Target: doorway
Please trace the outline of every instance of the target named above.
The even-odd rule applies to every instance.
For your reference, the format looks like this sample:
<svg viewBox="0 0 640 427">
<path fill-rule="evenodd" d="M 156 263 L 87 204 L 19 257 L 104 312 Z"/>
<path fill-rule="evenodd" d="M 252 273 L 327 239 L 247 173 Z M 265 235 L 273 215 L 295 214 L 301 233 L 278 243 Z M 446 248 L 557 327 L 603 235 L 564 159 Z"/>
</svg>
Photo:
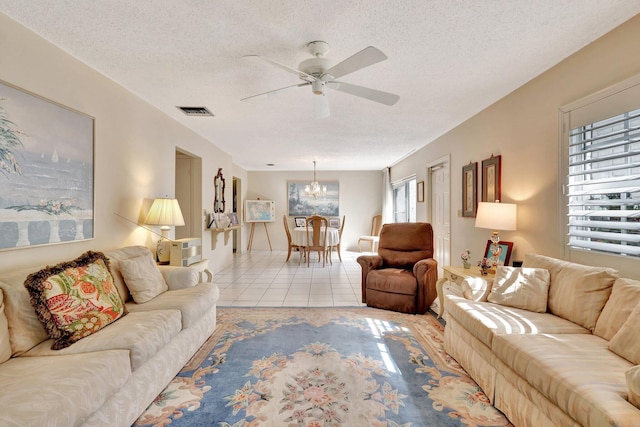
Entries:
<svg viewBox="0 0 640 427">
<path fill-rule="evenodd" d="M 429 221 L 432 225 L 434 233 L 434 257 L 438 262 L 438 274 L 441 278 L 443 274 L 442 266 L 450 265 L 450 254 L 451 250 L 450 235 L 451 208 L 450 195 L 450 159 L 448 155 L 427 165 L 427 170 L 430 207 L 428 208 Z"/>
<path fill-rule="evenodd" d="M 181 208 L 185 222 L 185 226 L 175 228 L 175 239 L 195 237 L 202 239 L 202 217 L 201 212 L 203 212 L 202 201 L 202 160 L 201 158 L 181 150 L 176 150 L 175 155 L 175 196 Z"/>
</svg>

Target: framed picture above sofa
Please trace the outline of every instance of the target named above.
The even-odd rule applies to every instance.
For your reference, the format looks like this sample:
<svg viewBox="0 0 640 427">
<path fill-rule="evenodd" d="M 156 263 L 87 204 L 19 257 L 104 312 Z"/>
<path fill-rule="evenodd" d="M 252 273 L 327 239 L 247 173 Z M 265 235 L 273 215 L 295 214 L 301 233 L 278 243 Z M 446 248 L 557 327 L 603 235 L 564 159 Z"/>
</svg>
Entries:
<svg viewBox="0 0 640 427">
<path fill-rule="evenodd" d="M 495 156 L 492 155 L 490 158 L 482 161 L 482 202 L 493 202 L 501 200 L 501 155 Z"/>
<path fill-rule="evenodd" d="M 462 173 L 462 217 L 476 217 L 478 201 L 477 200 L 477 162 L 473 162 L 463 166 Z"/>
</svg>

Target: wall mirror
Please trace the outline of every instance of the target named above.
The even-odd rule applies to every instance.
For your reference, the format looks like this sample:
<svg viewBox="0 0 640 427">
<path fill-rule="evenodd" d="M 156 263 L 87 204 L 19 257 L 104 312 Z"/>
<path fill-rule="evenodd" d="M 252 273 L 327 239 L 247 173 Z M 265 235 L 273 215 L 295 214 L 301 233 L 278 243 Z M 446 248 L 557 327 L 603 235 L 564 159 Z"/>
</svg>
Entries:
<svg viewBox="0 0 640 427">
<path fill-rule="evenodd" d="M 219 168 L 217 174 L 214 178 L 214 186 L 215 190 L 214 203 L 214 213 L 223 213 L 225 210 L 225 200 L 224 196 L 225 186 L 225 180 L 222 173 L 222 168 Z"/>
</svg>

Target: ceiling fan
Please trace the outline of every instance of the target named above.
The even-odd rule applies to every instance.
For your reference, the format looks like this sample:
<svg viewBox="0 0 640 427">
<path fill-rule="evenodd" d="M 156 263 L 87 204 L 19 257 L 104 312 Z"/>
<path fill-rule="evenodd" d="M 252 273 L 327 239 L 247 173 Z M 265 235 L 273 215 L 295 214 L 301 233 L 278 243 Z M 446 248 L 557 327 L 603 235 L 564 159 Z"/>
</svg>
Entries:
<svg viewBox="0 0 640 427">
<path fill-rule="evenodd" d="M 329 44 L 323 41 L 312 41 L 306 45 L 313 57 L 300 62 L 297 69 L 284 65 L 259 55 L 246 55 L 242 58 L 257 58 L 281 69 L 296 75 L 305 82 L 243 98 L 242 101 L 254 98 L 272 95 L 287 90 L 298 87 L 311 86 L 314 96 L 314 115 L 318 118 L 328 117 L 330 112 L 326 89 L 329 88 L 391 106 L 399 100 L 399 96 L 394 94 L 339 81 L 336 79 L 387 59 L 386 55 L 378 49 L 372 46 L 367 47 L 332 67 L 330 60 L 325 57 L 329 50 Z"/>
</svg>

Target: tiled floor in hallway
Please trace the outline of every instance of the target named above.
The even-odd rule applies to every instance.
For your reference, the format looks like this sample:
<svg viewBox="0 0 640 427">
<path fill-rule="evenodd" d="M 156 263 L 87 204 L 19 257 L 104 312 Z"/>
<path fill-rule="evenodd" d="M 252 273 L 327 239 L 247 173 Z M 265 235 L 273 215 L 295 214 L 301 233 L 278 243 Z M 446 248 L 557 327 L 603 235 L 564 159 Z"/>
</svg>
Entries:
<svg viewBox="0 0 640 427">
<path fill-rule="evenodd" d="M 342 263 L 334 251 L 333 255 L 333 265 L 328 263 L 324 268 L 317 260 L 317 254 L 312 254 L 310 267 L 304 262 L 299 264 L 299 252 L 292 253 L 290 260 L 285 262 L 287 251 L 253 251 L 234 255 L 233 263 L 214 273 L 214 282 L 219 286 L 220 292 L 219 306 L 296 307 L 365 306 L 361 302 L 361 269 L 356 259 L 362 253 L 342 251 Z"/>
</svg>

